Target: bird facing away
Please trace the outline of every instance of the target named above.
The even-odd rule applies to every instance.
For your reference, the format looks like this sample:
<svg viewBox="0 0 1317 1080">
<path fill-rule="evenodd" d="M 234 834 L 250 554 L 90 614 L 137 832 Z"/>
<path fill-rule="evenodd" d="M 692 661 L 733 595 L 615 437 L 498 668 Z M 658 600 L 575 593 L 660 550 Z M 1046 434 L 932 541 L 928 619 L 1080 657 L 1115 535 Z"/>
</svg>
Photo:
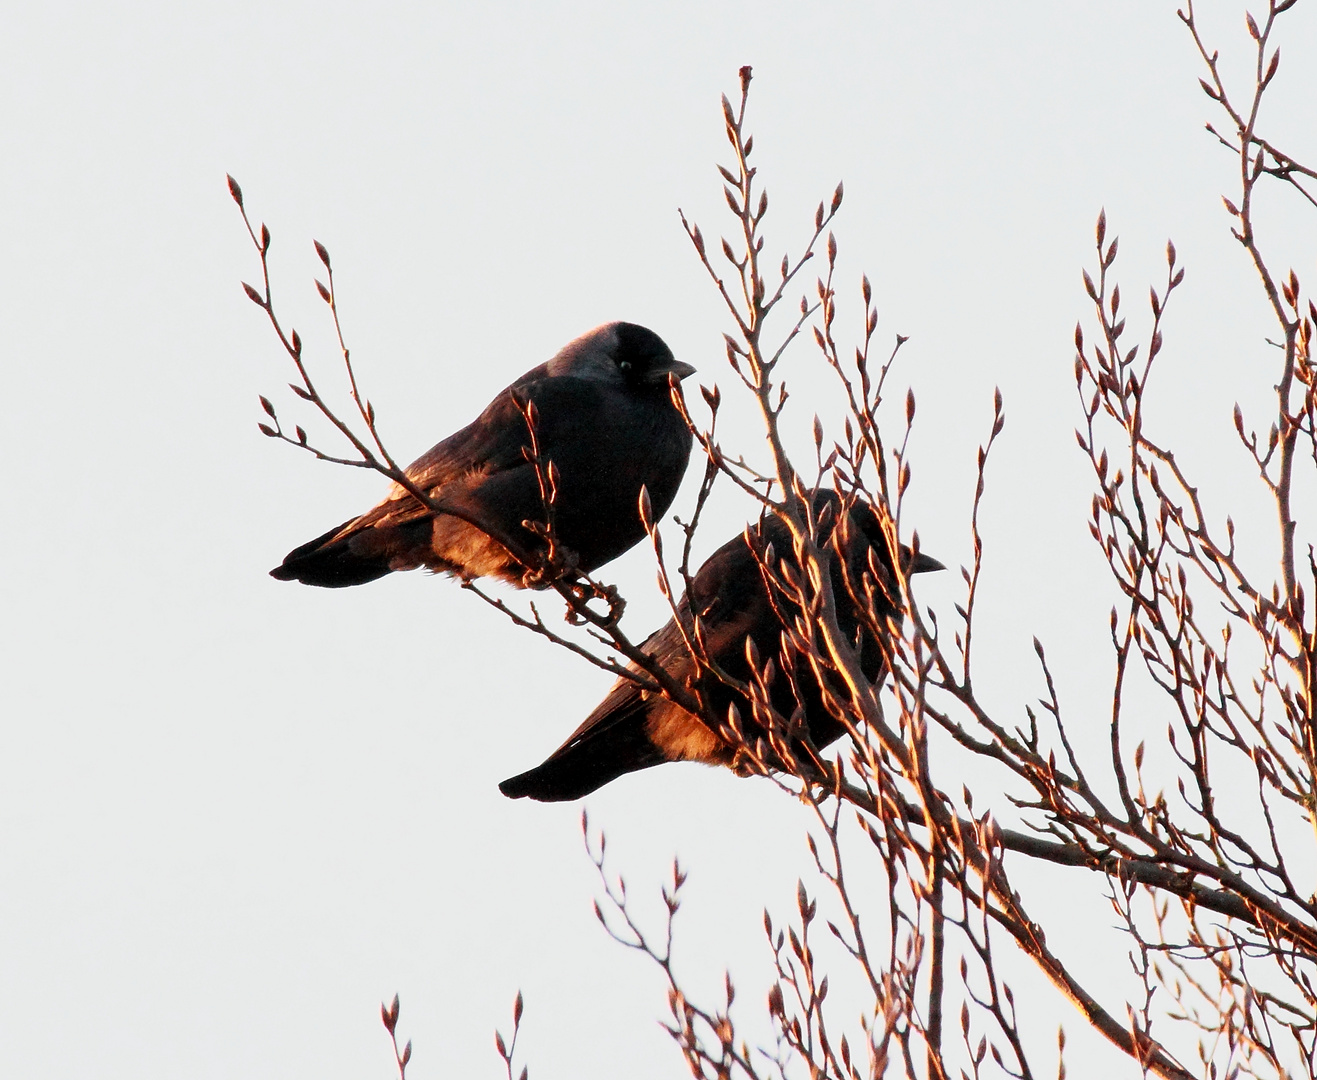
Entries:
<svg viewBox="0 0 1317 1080">
<path fill-rule="evenodd" d="M 782 675 L 782 616 L 793 621 L 799 614 L 778 587 L 769 588 L 760 564 L 771 544 L 776 574 L 786 565 L 796 572 L 789 530 L 778 517 L 769 514 L 758 525 L 723 545 L 699 569 L 677 611 L 687 626 L 693 609 L 701 620 L 708 656 L 729 676 L 746 684 L 753 678 L 747 652 L 752 641 L 761 668 L 772 657 L 776 671 L 769 688 L 769 700 L 780 717 L 791 718 L 799 705 L 812 744 L 819 749 L 839 738 L 846 729 L 825 707 L 819 683 L 804 659 L 795 660 L 790 680 Z M 574 734 L 540 766 L 503 782 L 499 789 L 508 797 L 561 802 L 580 798 L 622 775 L 670 761 L 685 760 L 736 767 L 739 747 L 682 707 L 621 677 Z M 880 620 L 898 613 L 887 595 L 895 595 L 890 549 L 875 511 L 866 504 L 856 503 L 849 513 L 849 527 L 838 530 L 833 522 L 840 502 L 835 492 L 823 491 L 813 497 L 820 524 L 820 549 L 831 553 L 830 573 L 840 628 L 852 644 L 858 643 L 861 668 L 871 683 L 886 669 L 881 642 L 861 622 L 847 586 L 863 597 L 862 577 L 873 566 L 886 580 L 874 589 L 874 612 Z M 764 734 L 747 697 L 697 667 L 676 621 L 672 619 L 641 646 L 679 685 L 701 689 L 713 715 L 725 718 L 735 703 L 748 744 Z M 900 549 L 906 574 L 944 569 L 934 558 Z M 800 757 L 804 747 L 798 741 L 793 749 Z"/>
<path fill-rule="evenodd" d="M 646 486 L 656 516 L 670 507 L 686 469 L 693 440 L 671 399 L 668 378 L 685 379 L 695 368 L 676 360 L 667 345 L 651 330 L 623 321 L 602 325 L 568 344 L 553 359 L 527 372 L 498 395 L 475 421 L 440 442 L 406 469 L 410 481 L 453 512 L 436 514 L 396 483 L 379 505 L 291 551 L 270 576 L 330 588 L 364 584 L 394 571 L 425 567 L 467 579 L 491 575 L 525 587 L 527 570 L 495 536 L 505 537 L 526 552 L 542 554 L 546 543 L 522 522 L 543 522 L 546 517 L 539 476 L 528 455 L 532 439 L 518 401 L 533 403 L 540 460 L 556 467 L 555 527 L 557 542 L 575 555 L 578 568 L 589 572 L 622 554 L 646 535 L 637 507 L 640 488 Z M 465 519 L 480 521 L 486 532 Z"/>
</svg>

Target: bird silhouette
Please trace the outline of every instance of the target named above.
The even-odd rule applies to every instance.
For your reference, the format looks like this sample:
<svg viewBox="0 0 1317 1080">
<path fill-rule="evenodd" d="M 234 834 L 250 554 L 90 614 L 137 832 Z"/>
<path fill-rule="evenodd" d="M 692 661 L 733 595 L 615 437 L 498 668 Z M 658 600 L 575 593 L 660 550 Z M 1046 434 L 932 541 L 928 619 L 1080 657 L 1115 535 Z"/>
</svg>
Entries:
<svg viewBox="0 0 1317 1080">
<path fill-rule="evenodd" d="M 559 802 L 580 798 L 624 774 L 672 761 L 687 760 L 738 768 L 745 748 L 766 734 L 748 697 L 698 666 L 675 618 L 647 639 L 642 647 L 679 685 L 702 691 L 711 716 L 725 719 L 735 704 L 745 741 L 730 737 L 679 705 L 622 677 L 571 737 L 542 764 L 499 785 L 507 797 Z M 761 674 L 769 657 L 775 661 L 767 696 L 778 716 L 802 722 L 814 749 L 826 747 L 847 729 L 825 706 L 819 681 L 803 657 L 787 662 L 782 650 L 783 618 L 793 621 L 801 616 L 780 586 L 782 573 L 799 575 L 788 528 L 772 514 L 722 546 L 700 568 L 678 606 L 678 616 L 689 628 L 692 611 L 699 617 L 707 654 L 728 676 L 746 685 L 753 679 L 752 658 Z M 812 498 L 821 549 L 830 555 L 829 572 L 841 630 L 858 649 L 862 673 L 873 683 L 886 670 L 882 644 L 856 606 L 868 574 L 878 626 L 898 613 L 890 547 L 875 510 L 864 502 L 855 502 L 840 529 L 837 524 L 840 499 L 833 491 L 820 491 Z M 900 548 L 906 574 L 944 569 L 936 559 Z M 792 754 L 809 759 L 802 740 L 793 739 Z M 845 698 L 839 683 L 832 688 Z"/>
<path fill-rule="evenodd" d="M 557 542 L 574 554 L 579 569 L 589 572 L 622 554 L 646 535 L 638 510 L 639 489 L 646 486 L 655 514 L 662 514 L 673 501 L 688 463 L 692 436 L 670 397 L 669 378 L 685 379 L 695 368 L 678 360 L 656 333 L 635 324 L 612 321 L 570 342 L 551 360 L 527 372 L 498 395 L 475 421 L 443 440 L 406 468 L 409 479 L 450 512 L 436 514 L 397 483 L 377 506 L 291 551 L 270 576 L 330 588 L 364 584 L 392 572 L 423 567 L 465 578 L 494 576 L 519 586 L 544 588 L 548 581 L 532 575 L 510 548 L 540 556 L 546 547 L 542 534 L 522 524 L 546 520 L 539 475 L 528 456 L 532 440 L 523 408 L 533 406 L 539 457 L 556 468 L 557 486 L 553 515 Z"/>
</svg>

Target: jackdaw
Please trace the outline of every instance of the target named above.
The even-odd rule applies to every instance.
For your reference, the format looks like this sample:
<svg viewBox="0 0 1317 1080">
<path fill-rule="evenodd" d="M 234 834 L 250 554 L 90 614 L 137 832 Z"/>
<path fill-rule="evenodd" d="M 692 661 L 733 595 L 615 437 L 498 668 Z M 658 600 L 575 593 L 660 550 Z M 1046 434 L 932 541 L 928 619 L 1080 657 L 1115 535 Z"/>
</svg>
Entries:
<svg viewBox="0 0 1317 1080">
<path fill-rule="evenodd" d="M 557 541 L 576 556 L 576 565 L 587 573 L 622 554 L 646 535 L 638 510 L 638 494 L 643 484 L 658 515 L 673 501 L 687 466 L 692 438 L 670 395 L 669 378 L 684 379 L 695 369 L 677 359 L 654 332 L 626 321 L 603 324 L 568 344 L 553 359 L 531 370 L 501 392 L 475 421 L 442 441 L 406 469 L 409 479 L 452 512 L 436 515 L 396 483 L 381 504 L 290 552 L 270 576 L 330 588 L 364 584 L 393 571 L 425 567 L 467 579 L 492 575 L 519 586 L 546 587 L 546 580 L 526 581 L 527 570 L 496 537 L 503 536 L 525 552 L 542 554 L 545 541 L 522 522 L 543 522 L 546 516 L 538 475 L 528 456 L 531 439 L 518 400 L 534 404 L 540 458 L 555 465 L 558 476 L 554 513 Z"/>
<path fill-rule="evenodd" d="M 822 748 L 839 738 L 846 729 L 825 707 L 819 683 L 805 659 L 795 659 L 788 678 L 783 675 L 782 618 L 793 621 L 799 616 L 778 585 L 770 589 L 760 561 L 772 558 L 775 572 L 798 573 L 788 528 L 770 513 L 756 526 L 722 546 L 702 565 L 677 610 L 688 627 L 692 609 L 699 614 L 708 655 L 729 677 L 748 684 L 753 677 L 748 652 L 757 653 L 761 672 L 770 657 L 776 666 L 768 697 L 780 717 L 801 719 L 815 748 Z M 688 760 L 737 768 L 738 745 L 683 708 L 621 677 L 573 735 L 541 765 L 499 784 L 505 796 L 549 802 L 579 799 L 621 775 L 671 761 Z M 880 620 L 897 614 L 890 548 L 873 507 L 856 501 L 848 515 L 849 527 L 837 528 L 838 495 L 822 490 L 812 498 L 820 527 L 820 548 L 830 554 L 830 576 L 841 629 L 858 648 L 863 674 L 873 683 L 886 668 L 881 643 L 868 626 L 862 625 L 853 596 L 864 597 L 864 575 L 882 577 L 874 589 L 874 611 Z M 702 690 L 712 714 L 724 720 L 735 703 L 746 740 L 752 746 L 763 732 L 746 697 L 707 672 L 699 673 L 676 620 L 671 620 L 641 646 L 680 685 Z M 906 574 L 944 569 L 936 559 L 900 548 Z M 802 757 L 805 748 L 797 738 L 793 751 Z"/>
</svg>

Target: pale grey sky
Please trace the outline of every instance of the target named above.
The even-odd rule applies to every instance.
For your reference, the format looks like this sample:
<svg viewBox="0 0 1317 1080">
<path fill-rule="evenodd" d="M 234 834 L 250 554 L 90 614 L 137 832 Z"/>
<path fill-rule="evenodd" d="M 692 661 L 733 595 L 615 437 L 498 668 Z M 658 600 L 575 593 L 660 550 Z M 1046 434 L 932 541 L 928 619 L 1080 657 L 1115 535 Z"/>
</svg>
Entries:
<svg viewBox="0 0 1317 1080">
<path fill-rule="evenodd" d="M 223 175 L 240 179 L 252 214 L 272 227 L 276 295 L 320 364 L 332 366 L 311 237 L 333 252 L 345 329 L 394 451 L 406 460 L 470 419 L 500 387 L 594 324 L 621 317 L 649 325 L 729 395 L 719 306 L 677 221 L 680 206 L 714 236 L 726 226 L 715 165 L 725 155 L 718 98 L 753 63 L 752 128 L 770 196 L 770 251 L 799 245 L 816 204 L 841 179 L 842 318 L 858 327 L 858 274 L 872 278 L 885 336 L 910 335 L 898 382 L 914 386 L 920 405 L 909 515 L 928 550 L 952 566 L 966 559 L 973 458 L 1000 384 L 1010 418 L 990 475 L 980 686 L 996 706 L 1019 717 L 1038 691 L 1030 637 L 1046 641 L 1066 700 L 1099 722 L 1109 669 L 1104 616 L 1113 598 L 1085 525 L 1090 490 L 1076 446 L 1071 340 L 1099 207 L 1121 238 L 1120 278 L 1140 304 L 1173 235 L 1189 274 L 1170 316 L 1155 420 L 1214 484 L 1208 506 L 1264 510 L 1230 441 L 1230 404 L 1266 395 L 1266 323 L 1220 204 L 1233 164 L 1206 133 L 1196 57 L 1171 3 L 622 3 L 365 5 L 231 2 L 227 4 L 23 4 L 7 12 L 0 50 L 0 340 L 7 406 L 0 609 L 0 1075 L 11 1077 L 388 1077 L 392 1069 L 377 1004 L 399 990 L 417 1078 L 497 1074 L 492 1035 L 520 986 L 528 999 L 523 1041 L 533 1077 L 677 1076 L 682 1064 L 656 1022 L 666 1009 L 658 974 L 606 939 L 590 913 L 596 884 L 577 829 L 580 807 L 507 802 L 496 782 L 541 760 L 595 704 L 608 678 L 506 625 L 449 581 L 410 574 L 340 593 L 276 583 L 265 575 L 289 548 L 369 504 L 382 487 L 368 476 L 315 463 L 258 435 L 258 392 L 294 416 L 285 358 L 238 284 L 258 272 Z M 755 1009 L 766 985 L 761 909 L 788 912 L 807 862 L 802 811 L 763 782 L 677 765 L 623 779 L 587 800 L 618 867 L 657 919 L 657 891 L 675 852 L 691 872 L 677 955 L 697 986 L 717 987 L 727 967 Z M 1278 130 L 1310 142 L 1317 28 L 1311 9 L 1290 17 L 1272 115 Z M 1119 978 L 1121 942 L 1102 903 L 1065 897 L 1080 912 L 1069 952 L 1084 969 Z M 609 569 L 632 598 L 628 625 L 640 637 L 663 618 L 647 554 L 638 549 Z M 801 402 L 787 423 L 804 446 L 813 409 L 839 416 L 819 365 L 803 342 L 787 375 Z M 1077 1040 L 1071 1075 L 1102 1075 L 1103 1050 L 1064 1009 L 1046 1009 L 1031 1032 L 1045 1046 L 1063 1019 Z M 1208 26 L 1230 61 L 1244 57 L 1243 7 L 1207 3 Z M 1314 236 L 1288 224 L 1270 239 L 1281 263 L 1313 277 Z M 704 554 L 741 526 L 746 508 L 724 492 L 704 534 Z M 948 613 L 960 590 L 955 572 L 919 584 L 924 600 Z M 1276 225 L 1295 217 L 1283 194 L 1261 212 Z"/>
</svg>

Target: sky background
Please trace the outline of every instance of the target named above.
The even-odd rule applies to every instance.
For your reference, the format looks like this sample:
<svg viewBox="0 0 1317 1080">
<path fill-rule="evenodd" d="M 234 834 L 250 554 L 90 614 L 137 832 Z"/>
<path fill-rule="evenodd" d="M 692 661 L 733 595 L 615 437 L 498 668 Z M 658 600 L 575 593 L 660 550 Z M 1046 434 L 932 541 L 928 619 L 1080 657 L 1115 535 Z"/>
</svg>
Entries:
<svg viewBox="0 0 1317 1080">
<path fill-rule="evenodd" d="M 500 388 L 589 327 L 618 317 L 650 325 L 738 407 L 720 341 L 727 322 L 678 222 L 679 206 L 712 237 L 730 227 L 714 165 L 726 157 L 718 99 L 752 63 L 751 128 L 771 200 L 768 254 L 799 249 L 817 204 L 841 180 L 841 332 L 860 328 L 859 273 L 870 275 L 883 339 L 909 335 L 895 382 L 919 398 L 907 523 L 947 565 L 967 561 L 974 456 L 1000 385 L 1009 420 L 990 467 L 978 685 L 1000 716 L 1018 719 L 1040 690 L 1030 638 L 1046 643 L 1071 721 L 1098 743 L 1111 667 L 1105 619 L 1114 595 L 1085 524 L 1091 490 L 1074 440 L 1073 335 L 1099 207 L 1121 238 L 1119 271 L 1139 335 L 1171 235 L 1186 269 L 1149 407 L 1157 431 L 1202 478 L 1209 511 L 1235 513 L 1255 566 L 1268 564 L 1268 511 L 1229 432 L 1232 403 L 1263 406 L 1276 374 L 1265 309 L 1218 198 L 1233 189 L 1231 158 L 1202 130 L 1211 113 L 1192 44 L 1169 3 L 853 4 L 252 4 L 26 4 L 9 11 L 0 45 L 0 345 L 4 385 L 4 521 L 0 542 L 0 1076 L 389 1077 L 393 1068 L 377 1005 L 400 991 L 415 1078 L 500 1075 L 492 1033 L 525 991 L 524 1047 L 533 1077 L 676 1076 L 684 1067 L 657 1023 L 667 1008 L 660 974 L 604 937 L 590 909 L 598 887 L 580 840 L 580 806 L 509 802 L 495 787 L 557 746 L 608 688 L 607 676 L 511 627 L 449 581 L 412 573 L 346 592 L 295 587 L 265 576 L 290 548 L 373 503 L 383 486 L 369 475 L 323 465 L 258 435 L 259 392 L 299 419 L 286 358 L 238 284 L 259 272 L 223 175 L 238 177 L 254 219 L 270 224 L 276 299 L 326 380 L 337 374 L 311 238 L 332 251 L 345 332 L 394 454 L 408 460 L 473 417 Z M 808 862 L 805 812 L 766 783 L 687 765 L 627 777 L 586 800 L 645 915 L 659 918 L 658 890 L 675 853 L 692 874 L 678 928 L 677 961 L 695 989 L 715 990 L 729 968 L 756 1022 L 767 984 L 761 910 L 787 915 Z M 1123 947 L 1096 882 L 1030 871 L 1031 901 L 1064 900 L 1070 928 L 1052 942 L 1120 1009 Z M 1264 121 L 1298 157 L 1312 159 L 1315 13 L 1304 4 L 1285 21 L 1283 65 Z M 1107 1075 L 1108 1051 L 1021 966 L 1032 1045 L 1052 1046 L 1058 1021 L 1072 1035 L 1071 1075 Z M 837 397 L 805 341 L 789 359 L 791 445 L 806 446 L 812 413 L 839 424 Z M 1277 265 L 1313 278 L 1314 233 L 1290 195 L 1272 191 L 1258 211 Z M 664 618 L 647 553 L 637 549 L 607 569 L 631 599 L 626 626 L 641 638 Z M 1247 58 L 1242 6 L 1208 2 L 1203 17 L 1233 76 Z M 724 489 L 715 499 L 699 556 L 739 530 L 748 508 Z M 918 581 L 921 599 L 949 617 L 961 587 L 954 572 Z M 727 440 L 761 455 L 762 439 L 743 409 Z M 990 799 L 998 777 L 957 774 L 949 760 L 943 787 L 969 782 Z M 689 511 L 697 467 L 673 509 Z"/>
</svg>

